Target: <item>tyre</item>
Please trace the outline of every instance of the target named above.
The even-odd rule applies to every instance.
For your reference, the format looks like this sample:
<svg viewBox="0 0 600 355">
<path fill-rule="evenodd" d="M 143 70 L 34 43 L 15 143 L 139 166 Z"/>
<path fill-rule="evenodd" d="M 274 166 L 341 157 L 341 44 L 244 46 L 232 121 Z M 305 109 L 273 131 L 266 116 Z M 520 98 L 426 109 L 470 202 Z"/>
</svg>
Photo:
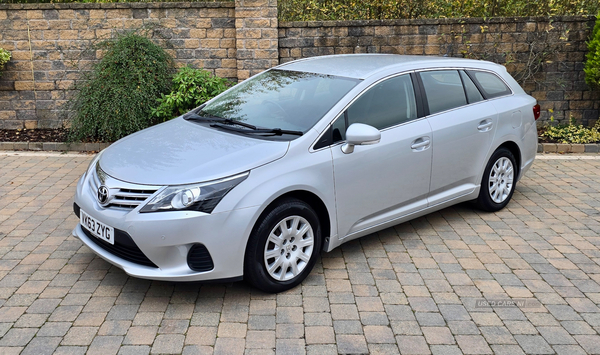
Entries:
<svg viewBox="0 0 600 355">
<path fill-rule="evenodd" d="M 506 148 L 502 147 L 493 153 L 486 167 L 482 178 L 480 191 L 476 203 L 479 208 L 485 211 L 493 212 L 498 211 L 505 207 L 509 202 L 513 194 L 515 188 L 518 170 L 514 156 L 511 151 Z"/>
<path fill-rule="evenodd" d="M 244 266 L 244 278 L 255 287 L 266 292 L 275 293 L 290 289 L 301 283 L 308 275 L 312 269 L 319 255 L 321 246 L 321 229 L 318 217 L 314 210 L 304 201 L 290 198 L 283 200 L 261 216 L 252 232 L 247 245 Z"/>
</svg>

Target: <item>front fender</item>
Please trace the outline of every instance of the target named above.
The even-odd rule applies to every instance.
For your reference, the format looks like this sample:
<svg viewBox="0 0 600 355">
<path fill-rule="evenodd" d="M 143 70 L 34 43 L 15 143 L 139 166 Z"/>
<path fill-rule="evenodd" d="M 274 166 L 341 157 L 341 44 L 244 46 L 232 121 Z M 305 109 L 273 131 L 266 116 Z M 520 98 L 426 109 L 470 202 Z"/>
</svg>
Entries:
<svg viewBox="0 0 600 355">
<path fill-rule="evenodd" d="M 335 210 L 335 192 L 331 152 L 328 148 L 308 154 L 304 152 L 295 156 L 291 152 L 281 159 L 252 170 L 247 179 L 231 191 L 221 202 L 225 205 L 231 205 L 233 209 L 257 208 L 250 224 L 247 228 L 245 239 L 247 241 L 253 228 L 260 216 L 269 206 L 274 201 L 285 194 L 296 191 L 305 191 L 316 195 L 324 204 L 328 212 L 330 223 L 330 238 L 337 238 L 337 224 Z"/>
</svg>

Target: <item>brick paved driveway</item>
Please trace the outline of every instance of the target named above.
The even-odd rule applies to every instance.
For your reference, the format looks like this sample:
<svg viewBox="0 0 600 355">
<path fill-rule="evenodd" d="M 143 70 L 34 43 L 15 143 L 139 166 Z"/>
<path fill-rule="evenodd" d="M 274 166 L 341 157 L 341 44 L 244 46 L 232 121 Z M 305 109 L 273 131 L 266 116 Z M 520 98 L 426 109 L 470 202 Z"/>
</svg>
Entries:
<svg viewBox="0 0 600 355">
<path fill-rule="evenodd" d="M 77 222 L 70 205 L 76 182 L 92 157 L 81 155 L 23 154 L 0 153 L 0 354 L 44 354 L 131 354 L 166 353 L 265 354 L 269 353 L 294 354 L 378 353 L 393 354 L 523 354 L 600 354 L 600 160 L 538 160 L 519 186 L 509 207 L 497 214 L 480 213 L 463 204 L 352 242 L 324 255 L 304 284 L 288 292 L 276 295 L 260 293 L 243 283 L 208 285 L 155 282 L 131 278 L 94 255 L 69 233 Z"/>
</svg>

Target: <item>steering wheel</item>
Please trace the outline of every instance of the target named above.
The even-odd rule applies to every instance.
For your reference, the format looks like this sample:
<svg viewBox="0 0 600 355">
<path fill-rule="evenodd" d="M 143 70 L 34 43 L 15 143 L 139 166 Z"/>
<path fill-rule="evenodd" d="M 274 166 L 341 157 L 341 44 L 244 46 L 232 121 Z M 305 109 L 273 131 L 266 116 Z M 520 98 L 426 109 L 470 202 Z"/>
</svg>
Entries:
<svg viewBox="0 0 600 355">
<path fill-rule="evenodd" d="M 290 118 L 288 114 L 280 104 L 274 101 L 266 99 L 267 100 L 263 100 L 262 104 L 268 104 L 274 106 L 285 116 L 284 119 L 287 120 Z"/>
</svg>

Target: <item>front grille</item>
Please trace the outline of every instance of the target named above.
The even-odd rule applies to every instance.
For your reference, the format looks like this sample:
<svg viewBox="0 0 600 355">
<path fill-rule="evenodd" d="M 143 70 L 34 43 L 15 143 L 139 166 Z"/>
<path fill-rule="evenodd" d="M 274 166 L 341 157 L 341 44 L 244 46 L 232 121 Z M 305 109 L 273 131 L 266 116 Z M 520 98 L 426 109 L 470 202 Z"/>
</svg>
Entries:
<svg viewBox="0 0 600 355">
<path fill-rule="evenodd" d="M 187 260 L 188 265 L 192 270 L 200 272 L 211 271 L 214 267 L 214 265 L 210 254 L 205 246 L 201 244 L 194 244 L 190 249 L 188 253 Z"/>
<path fill-rule="evenodd" d="M 97 163 L 94 172 L 89 180 L 90 189 L 96 200 L 98 188 L 102 185 L 104 185 L 110 190 L 110 197 L 109 204 L 104 207 L 113 207 L 127 209 L 134 209 L 155 193 L 160 188 L 156 186 L 140 185 L 123 182 L 115 179 L 107 175 L 100 167 L 99 163 Z"/>
<path fill-rule="evenodd" d="M 88 238 L 95 244 L 110 253 L 120 258 L 133 263 L 154 268 L 159 268 L 152 261 L 148 259 L 142 251 L 138 247 L 128 233 L 114 228 L 114 245 L 98 238 L 91 234 L 87 229 L 82 227 L 82 229 Z"/>
</svg>

